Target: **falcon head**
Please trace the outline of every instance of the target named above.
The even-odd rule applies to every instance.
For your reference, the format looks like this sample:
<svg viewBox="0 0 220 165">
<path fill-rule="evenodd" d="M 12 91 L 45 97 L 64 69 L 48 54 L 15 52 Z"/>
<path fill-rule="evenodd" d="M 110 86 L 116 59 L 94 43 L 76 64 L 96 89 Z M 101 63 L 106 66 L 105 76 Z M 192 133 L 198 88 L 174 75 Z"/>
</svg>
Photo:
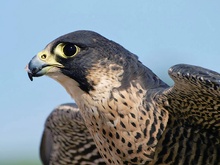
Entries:
<svg viewBox="0 0 220 165">
<path fill-rule="evenodd" d="M 146 76 L 146 68 L 141 70 L 141 64 L 138 60 L 137 56 L 131 53 L 127 50 L 118 44 L 94 32 L 90 31 L 77 31 L 62 36 L 56 39 L 47 45 L 44 50 L 38 53 L 29 63 L 26 69 L 31 80 L 35 77 L 46 75 L 56 80 L 60 83 L 67 89 L 70 84 L 78 86 L 81 90 L 87 93 L 96 88 L 104 88 L 108 84 L 114 87 L 126 87 L 131 80 L 136 78 L 136 75 L 140 75 L 139 78 L 141 79 Z M 149 74 L 153 74 L 149 69 Z M 149 85 L 151 83 L 146 83 Z"/>
<path fill-rule="evenodd" d="M 74 80 L 83 91 L 89 93 L 89 91 L 93 90 L 95 85 L 98 85 L 104 75 L 111 77 L 111 75 L 118 75 L 111 78 L 115 80 L 108 80 L 111 81 L 121 81 L 123 77 L 124 70 L 130 71 L 130 68 L 125 68 L 127 63 L 125 59 L 131 59 L 128 61 L 137 61 L 137 57 L 128 51 L 118 44 L 115 43 L 94 32 L 90 31 L 75 31 L 77 32 L 70 33 L 60 37 L 48 44 L 43 51 L 39 52 L 29 63 L 27 67 L 28 74 L 30 79 L 33 80 L 33 77 L 39 77 L 37 76 L 47 75 L 53 78 L 58 81 L 62 84 L 65 76 L 67 82 L 67 78 Z"/>
</svg>

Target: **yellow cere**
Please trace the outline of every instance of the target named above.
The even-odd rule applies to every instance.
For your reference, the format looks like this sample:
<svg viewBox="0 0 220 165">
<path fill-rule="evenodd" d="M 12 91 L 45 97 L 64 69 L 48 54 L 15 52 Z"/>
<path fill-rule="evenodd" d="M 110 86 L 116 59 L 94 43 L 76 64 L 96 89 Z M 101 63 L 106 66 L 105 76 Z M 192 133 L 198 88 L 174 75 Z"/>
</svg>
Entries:
<svg viewBox="0 0 220 165">
<path fill-rule="evenodd" d="M 62 67 L 63 65 L 59 63 L 55 60 L 54 56 L 52 56 L 48 50 L 44 50 L 40 52 L 37 54 L 37 56 L 40 60 L 45 62 L 47 64 L 53 66 L 57 66 Z"/>
</svg>

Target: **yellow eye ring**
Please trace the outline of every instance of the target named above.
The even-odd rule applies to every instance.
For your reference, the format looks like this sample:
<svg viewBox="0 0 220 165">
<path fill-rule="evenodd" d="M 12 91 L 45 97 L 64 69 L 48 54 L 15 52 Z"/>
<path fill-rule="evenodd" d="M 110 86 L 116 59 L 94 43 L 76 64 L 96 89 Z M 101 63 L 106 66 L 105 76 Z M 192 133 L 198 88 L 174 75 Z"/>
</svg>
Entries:
<svg viewBox="0 0 220 165">
<path fill-rule="evenodd" d="M 64 45 L 63 48 L 63 52 L 65 56 L 70 57 L 71 57 L 77 54 L 79 50 L 79 49 L 80 48 L 75 45 L 70 43 L 68 43 Z"/>
<path fill-rule="evenodd" d="M 80 48 L 76 45 L 71 43 L 62 43 L 58 44 L 58 45 L 55 50 L 55 53 L 64 57 L 65 58 L 69 58 L 74 56 L 78 53 L 80 52 Z"/>
</svg>

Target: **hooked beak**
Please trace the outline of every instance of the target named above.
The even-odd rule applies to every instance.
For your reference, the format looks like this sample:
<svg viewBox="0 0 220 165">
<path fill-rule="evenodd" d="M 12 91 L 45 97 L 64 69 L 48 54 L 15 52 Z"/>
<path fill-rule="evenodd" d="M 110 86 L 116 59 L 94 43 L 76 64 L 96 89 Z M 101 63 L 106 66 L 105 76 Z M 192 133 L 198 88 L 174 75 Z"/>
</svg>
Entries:
<svg viewBox="0 0 220 165">
<path fill-rule="evenodd" d="M 34 56 L 25 68 L 26 72 L 27 71 L 29 79 L 32 81 L 33 81 L 33 77 L 39 77 L 44 75 L 48 73 L 50 69 L 56 67 L 61 68 L 64 66 L 62 65 L 54 60 L 55 59 L 49 58 L 47 58 L 48 56 L 45 58 L 45 54 L 43 54 L 44 59 L 40 58 L 43 56 L 39 54 L 35 56 Z"/>
<path fill-rule="evenodd" d="M 39 59 L 37 55 L 32 58 L 32 59 L 25 68 L 31 81 L 33 81 L 33 77 L 37 77 L 42 76 L 45 74 L 46 74 L 46 73 L 51 66 L 49 65 L 45 62 Z"/>
</svg>

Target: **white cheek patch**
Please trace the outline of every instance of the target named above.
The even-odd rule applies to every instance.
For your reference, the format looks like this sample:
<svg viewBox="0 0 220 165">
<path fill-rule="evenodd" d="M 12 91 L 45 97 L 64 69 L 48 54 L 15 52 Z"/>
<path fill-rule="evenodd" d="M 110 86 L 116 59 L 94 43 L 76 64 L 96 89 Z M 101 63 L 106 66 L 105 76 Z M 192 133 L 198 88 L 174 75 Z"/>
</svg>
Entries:
<svg viewBox="0 0 220 165">
<path fill-rule="evenodd" d="M 59 68 L 55 67 L 51 67 L 46 74 L 48 76 L 56 80 L 58 77 L 59 76 L 61 75 L 59 74 L 62 74 Z"/>
<path fill-rule="evenodd" d="M 70 95 L 76 102 L 78 106 L 81 101 L 81 97 L 84 93 L 84 91 L 83 91 L 79 88 L 79 84 L 75 80 L 70 78 L 71 77 L 66 76 L 61 72 L 59 68 L 54 68 L 56 67 L 52 68 L 51 68 L 49 73 L 46 75 L 48 76 L 60 83 L 66 90 Z"/>
</svg>

